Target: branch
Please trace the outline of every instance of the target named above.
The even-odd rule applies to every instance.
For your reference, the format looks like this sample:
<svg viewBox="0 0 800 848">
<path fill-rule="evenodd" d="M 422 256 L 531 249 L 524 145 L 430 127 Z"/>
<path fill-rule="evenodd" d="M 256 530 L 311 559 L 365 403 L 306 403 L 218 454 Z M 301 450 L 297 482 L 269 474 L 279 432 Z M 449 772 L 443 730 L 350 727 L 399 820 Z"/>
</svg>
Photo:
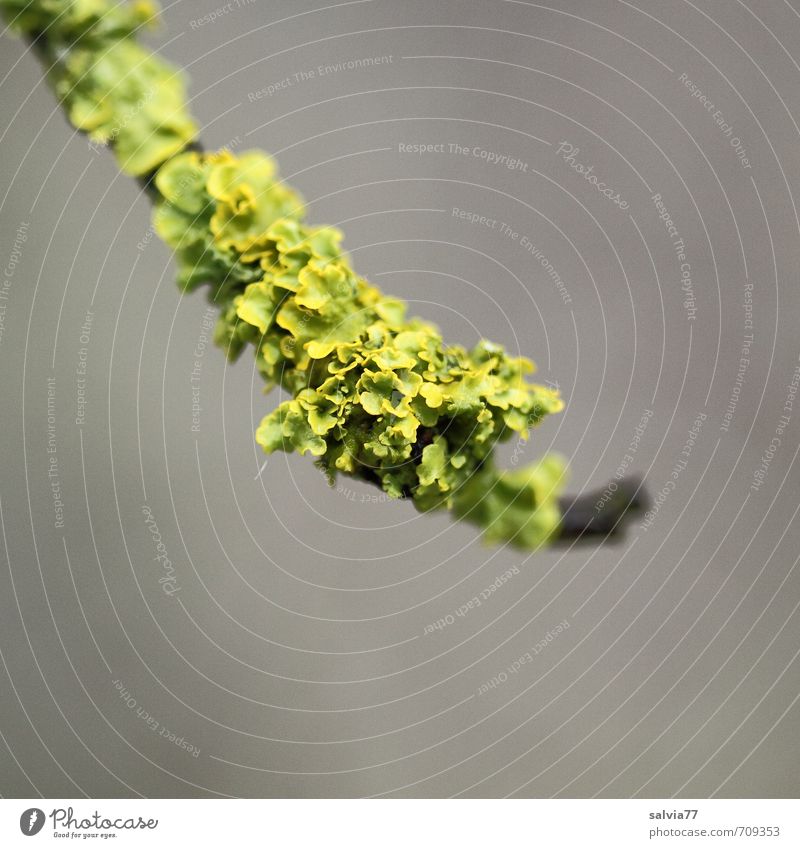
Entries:
<svg viewBox="0 0 800 848">
<path fill-rule="evenodd" d="M 642 479 L 638 477 L 630 477 L 616 484 L 616 489 L 611 493 L 608 488 L 576 496 L 566 495 L 561 497 L 559 502 L 563 513 L 559 535 L 556 542 L 563 544 L 577 540 L 584 541 L 597 541 L 600 536 L 607 538 L 619 535 L 648 508 L 650 502 Z"/>
<path fill-rule="evenodd" d="M 470 350 L 446 343 L 435 325 L 406 315 L 404 302 L 388 296 L 357 274 L 339 245 L 343 235 L 334 228 L 308 226 L 300 197 L 276 177 L 274 161 L 261 152 L 203 154 L 187 105 L 181 72 L 138 44 L 135 36 L 154 19 L 151 4 L 115 4 L 113 0 L 96 0 L 88 10 L 68 3 L 58 15 L 46 0 L 31 0 L 12 21 L 47 67 L 48 77 L 73 126 L 110 147 L 123 171 L 136 178 L 155 202 L 155 230 L 176 253 L 180 285 L 187 291 L 205 283 L 221 312 L 214 338 L 233 359 L 250 346 L 267 386 L 281 385 L 291 396 L 263 419 L 255 438 L 268 454 L 277 450 L 310 453 L 331 482 L 339 473 L 377 484 L 393 498 L 410 497 L 420 512 L 444 508 L 482 528 L 486 539 L 535 550 L 544 542 L 616 534 L 643 503 L 640 484 L 622 483 L 598 511 L 594 495 L 558 499 L 564 470 L 561 458 L 550 455 L 525 468 L 502 470 L 493 465 L 494 446 L 537 426 L 543 418 L 564 408 L 558 391 L 526 380 L 534 364 L 484 339 Z M 0 7 L 10 19 L 18 9 L 17 0 L 0 0 Z"/>
</svg>

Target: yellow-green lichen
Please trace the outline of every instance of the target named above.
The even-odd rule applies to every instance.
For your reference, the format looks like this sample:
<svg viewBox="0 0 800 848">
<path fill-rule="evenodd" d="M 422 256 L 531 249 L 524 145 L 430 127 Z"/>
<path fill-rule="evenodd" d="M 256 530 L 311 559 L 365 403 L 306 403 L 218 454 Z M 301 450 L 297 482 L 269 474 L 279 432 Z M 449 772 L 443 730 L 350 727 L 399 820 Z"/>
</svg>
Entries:
<svg viewBox="0 0 800 848">
<path fill-rule="evenodd" d="M 338 229 L 305 225 L 301 198 L 277 179 L 274 161 L 260 152 L 203 154 L 187 151 L 197 130 L 186 108 L 182 75 L 138 44 L 134 37 L 156 19 L 157 6 L 147 0 L 0 0 L 0 10 L 12 28 L 26 35 L 49 62 L 51 81 L 74 126 L 97 142 L 111 146 L 123 171 L 143 178 L 153 174 L 159 197 L 155 214 L 155 230 L 174 249 L 179 267 L 178 283 L 187 291 L 205 282 L 220 313 L 214 337 L 232 359 L 250 344 L 267 386 L 281 385 L 292 396 L 263 418 L 255 437 L 267 453 L 280 450 L 311 454 L 331 481 L 340 473 L 378 484 L 392 497 L 410 498 L 419 510 L 449 509 L 459 518 L 479 525 L 488 541 L 508 541 L 531 550 L 548 540 L 559 528 L 561 516 L 558 499 L 565 470 L 560 459 L 550 456 L 527 468 L 502 472 L 492 462 L 496 446 L 512 437 L 523 439 L 547 415 L 563 408 L 558 392 L 528 380 L 534 364 L 484 340 L 471 349 L 445 344 L 435 325 L 406 315 L 405 303 L 387 296 L 355 272 L 342 248 Z"/>
<path fill-rule="evenodd" d="M 267 453 L 280 450 L 311 454 L 332 481 L 339 472 L 374 482 L 393 497 L 410 497 L 420 510 L 447 508 L 482 527 L 488 540 L 508 540 L 527 548 L 537 547 L 556 531 L 560 518 L 557 497 L 562 485 L 563 464 L 552 456 L 529 468 L 506 472 L 497 470 L 491 460 L 496 445 L 512 437 L 523 438 L 546 415 L 563 407 L 557 391 L 526 379 L 535 367 L 528 359 L 509 356 L 502 347 L 484 340 L 470 350 L 444 343 L 436 326 L 417 318 L 408 318 L 403 302 L 387 296 L 357 274 L 340 246 L 342 234 L 330 227 L 310 227 L 302 222 L 302 205 L 298 197 L 277 180 L 271 158 L 254 151 L 237 156 L 224 152 L 206 155 L 187 153 L 174 158 L 155 177 L 163 199 L 156 212 L 157 231 L 176 249 L 183 285 L 208 282 L 222 311 L 215 338 L 236 358 L 247 343 L 253 346 L 258 367 L 268 386 L 279 384 L 293 395 L 264 418 L 255 437 Z"/>
<path fill-rule="evenodd" d="M 134 176 L 147 175 L 187 146 L 196 136 L 197 128 L 186 107 L 185 84 L 181 72 L 138 44 L 133 37 L 156 21 L 158 6 L 145 0 L 129 3 L 106 0 L 0 0 L 0 9 L 11 27 L 34 39 L 50 63 L 49 77 L 55 91 L 62 101 L 71 123 L 96 143 L 111 145 L 122 171 Z"/>
</svg>

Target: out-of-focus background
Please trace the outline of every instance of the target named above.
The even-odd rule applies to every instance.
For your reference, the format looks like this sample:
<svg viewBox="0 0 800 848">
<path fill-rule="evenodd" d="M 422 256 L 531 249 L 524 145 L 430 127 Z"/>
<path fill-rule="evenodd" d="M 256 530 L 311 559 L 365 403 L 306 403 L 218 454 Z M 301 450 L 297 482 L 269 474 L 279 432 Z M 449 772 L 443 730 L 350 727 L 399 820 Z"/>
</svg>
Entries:
<svg viewBox="0 0 800 848">
<path fill-rule="evenodd" d="M 524 443 L 504 447 L 505 461 L 523 463 L 554 449 L 569 458 L 571 492 L 601 488 L 619 472 L 644 474 L 654 509 L 619 542 L 526 553 L 483 545 L 472 527 L 386 499 L 375 489 L 345 480 L 330 489 L 308 458 L 279 454 L 264 465 L 252 432 L 279 397 L 263 395 L 248 357 L 232 367 L 209 341 L 211 313 L 202 293 L 180 296 L 169 251 L 150 231 L 150 202 L 112 159 L 69 128 L 26 45 L 3 33 L 0 64 L 2 116 L 0 277 L 0 457 L 0 793 L 4 796 L 795 796 L 798 784 L 798 550 L 800 142 L 800 16 L 791 3 L 456 0 L 352 0 L 342 3 L 187 0 L 170 3 L 150 44 L 188 70 L 192 103 L 207 148 L 266 148 L 308 200 L 309 220 L 341 226 L 357 269 L 463 344 L 486 336 L 536 360 L 540 379 L 559 385 L 568 406 Z"/>
</svg>

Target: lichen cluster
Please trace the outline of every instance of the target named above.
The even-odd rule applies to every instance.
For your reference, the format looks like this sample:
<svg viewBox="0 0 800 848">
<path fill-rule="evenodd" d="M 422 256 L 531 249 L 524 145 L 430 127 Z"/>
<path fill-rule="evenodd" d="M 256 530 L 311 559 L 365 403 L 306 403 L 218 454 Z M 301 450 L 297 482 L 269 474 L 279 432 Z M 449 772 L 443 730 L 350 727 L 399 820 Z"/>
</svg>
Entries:
<svg viewBox="0 0 800 848">
<path fill-rule="evenodd" d="M 553 456 L 533 467 L 510 472 L 497 471 L 491 460 L 495 445 L 515 435 L 522 438 L 547 414 L 562 409 L 557 391 L 526 380 L 534 365 L 527 359 L 510 356 L 499 346 L 483 340 L 471 350 L 445 345 L 435 325 L 406 315 L 405 303 L 385 295 L 355 272 L 340 246 L 342 234 L 334 228 L 305 225 L 301 198 L 276 179 L 273 161 L 255 150 L 237 157 L 228 152 L 203 155 L 191 152 L 174 157 L 155 177 L 161 198 L 156 211 L 156 231 L 176 250 L 183 287 L 211 284 L 211 297 L 222 309 L 215 337 L 234 359 L 248 343 L 254 347 L 257 366 L 269 387 L 279 384 L 292 395 L 264 418 L 255 436 L 266 452 L 281 450 L 312 454 L 331 481 L 340 473 L 378 483 L 391 497 L 410 497 L 421 511 L 445 507 L 483 527 L 487 538 L 534 548 L 554 532 L 561 517 L 556 498 L 564 468 Z"/>
<path fill-rule="evenodd" d="M 558 501 L 564 470 L 560 459 L 550 455 L 534 465 L 509 472 L 497 469 L 492 459 L 497 444 L 515 436 L 523 440 L 545 415 L 563 408 L 558 392 L 525 379 L 535 369 L 528 359 L 509 356 L 501 347 L 483 340 L 471 350 L 444 343 L 435 325 L 406 315 L 405 303 L 385 295 L 355 272 L 341 246 L 342 233 L 333 228 L 306 225 L 301 198 L 277 179 L 273 161 L 262 152 L 203 154 L 187 150 L 195 136 L 195 126 L 186 109 L 183 82 L 177 72 L 137 44 L 133 36 L 155 16 L 151 2 L 118 3 L 111 0 L 0 0 L 0 9 L 13 27 L 31 38 L 52 64 L 51 79 L 75 127 L 112 147 L 123 171 L 153 180 L 159 195 L 155 215 L 156 232 L 174 249 L 179 265 L 179 283 L 185 291 L 208 283 L 211 299 L 221 310 L 215 338 L 233 360 L 249 345 L 268 388 L 279 384 L 292 396 L 263 418 L 255 438 L 267 453 L 280 450 L 311 454 L 331 482 L 340 473 L 377 484 L 393 498 L 410 498 L 421 511 L 445 508 L 483 528 L 485 538 L 535 549 L 558 531 L 561 515 Z"/>
<path fill-rule="evenodd" d="M 49 66 L 48 76 L 55 92 L 62 102 L 71 123 L 95 142 L 112 146 L 120 168 L 126 173 L 135 176 L 147 175 L 187 146 L 196 136 L 197 128 L 186 107 L 185 83 L 180 72 L 138 44 L 134 37 L 141 29 L 154 26 L 159 8 L 148 0 L 124 3 L 101 0 L 0 0 L 0 9 L 11 27 L 31 39 L 44 54 Z"/>
</svg>

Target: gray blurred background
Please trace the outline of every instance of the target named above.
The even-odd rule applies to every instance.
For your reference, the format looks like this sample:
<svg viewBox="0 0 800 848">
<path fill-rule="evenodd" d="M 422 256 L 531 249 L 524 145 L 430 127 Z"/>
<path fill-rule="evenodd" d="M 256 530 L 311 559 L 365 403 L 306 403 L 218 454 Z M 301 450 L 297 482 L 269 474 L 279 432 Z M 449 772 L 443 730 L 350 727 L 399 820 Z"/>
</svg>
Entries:
<svg viewBox="0 0 800 848">
<path fill-rule="evenodd" d="M 205 340 L 208 308 L 202 293 L 179 295 L 169 250 L 150 233 L 150 203 L 111 159 L 68 127 L 26 46 L 4 33 L 0 58 L 2 115 L 1 380 L 0 793 L 5 796 L 245 796 L 798 797 L 798 673 L 798 315 L 800 15 L 790 2 L 550 2 L 367 0 L 339 3 L 185 0 L 170 4 L 151 44 L 190 73 L 192 105 L 207 147 L 266 148 L 308 200 L 309 221 L 340 225 L 357 269 L 465 345 L 484 335 L 536 360 L 541 378 L 560 385 L 568 407 L 503 457 L 528 462 L 553 449 L 569 459 L 571 492 L 602 487 L 620 469 L 643 474 L 659 510 L 616 543 L 536 553 L 482 545 L 473 528 L 387 500 L 375 489 L 345 480 L 331 490 L 307 457 L 276 455 L 264 465 L 252 432 L 279 396 L 264 396 L 248 357 L 233 367 Z M 586 166 L 620 198 L 615 204 L 571 165 Z M 442 145 L 437 152 L 405 153 L 411 144 Z M 457 610 L 483 592 L 482 604 L 460 616 Z M 489 161 L 505 155 L 520 162 L 514 169 Z M 496 223 L 469 223 L 454 208 Z"/>
</svg>

